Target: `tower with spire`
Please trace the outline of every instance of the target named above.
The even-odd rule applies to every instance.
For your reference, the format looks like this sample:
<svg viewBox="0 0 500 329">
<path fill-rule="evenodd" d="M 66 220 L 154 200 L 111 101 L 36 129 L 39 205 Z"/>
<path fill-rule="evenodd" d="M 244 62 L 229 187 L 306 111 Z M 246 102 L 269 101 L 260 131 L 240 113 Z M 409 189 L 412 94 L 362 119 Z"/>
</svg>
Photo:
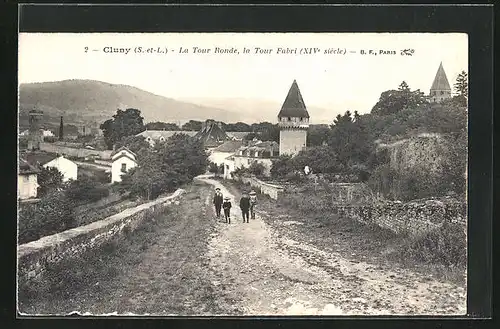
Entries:
<svg viewBox="0 0 500 329">
<path fill-rule="evenodd" d="M 296 80 L 294 80 L 278 115 L 278 125 L 280 129 L 279 155 L 295 155 L 306 147 L 307 139 L 307 130 L 309 126 L 309 114 L 307 110 Z"/>
<path fill-rule="evenodd" d="M 442 64 L 442 61 L 440 64 L 432 85 L 430 89 L 429 100 L 433 103 L 438 103 L 446 99 L 451 98 L 451 88 Z"/>
</svg>

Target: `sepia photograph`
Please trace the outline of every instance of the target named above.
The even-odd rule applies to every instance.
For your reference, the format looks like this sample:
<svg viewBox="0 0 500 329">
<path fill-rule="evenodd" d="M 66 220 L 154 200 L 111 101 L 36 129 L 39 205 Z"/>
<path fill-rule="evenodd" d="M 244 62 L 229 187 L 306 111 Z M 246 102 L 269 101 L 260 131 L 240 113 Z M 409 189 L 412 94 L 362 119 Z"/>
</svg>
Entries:
<svg viewBox="0 0 500 329">
<path fill-rule="evenodd" d="M 468 39 L 463 33 L 23 33 L 19 33 L 17 304 L 18 314 L 29 316 L 312 316 L 398 316 L 467 315 Z"/>
</svg>

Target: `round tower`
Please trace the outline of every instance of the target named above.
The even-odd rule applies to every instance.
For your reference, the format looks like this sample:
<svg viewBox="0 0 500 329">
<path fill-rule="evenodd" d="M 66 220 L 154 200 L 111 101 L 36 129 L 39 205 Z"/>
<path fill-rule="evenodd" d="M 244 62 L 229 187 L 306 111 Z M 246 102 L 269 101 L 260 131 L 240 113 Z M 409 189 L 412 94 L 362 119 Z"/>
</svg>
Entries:
<svg viewBox="0 0 500 329">
<path fill-rule="evenodd" d="M 43 116 L 43 112 L 36 109 L 29 111 L 29 131 L 28 146 L 28 150 L 32 151 L 33 150 L 40 150 L 40 144 L 43 140 L 43 136 L 41 130 L 41 126 L 40 126 Z"/>
<path fill-rule="evenodd" d="M 289 155 L 293 156 L 305 148 L 307 143 L 307 130 L 309 127 L 309 116 L 296 80 L 294 80 L 290 88 L 287 96 L 278 115 L 278 125 L 280 129 L 279 155 Z"/>
</svg>

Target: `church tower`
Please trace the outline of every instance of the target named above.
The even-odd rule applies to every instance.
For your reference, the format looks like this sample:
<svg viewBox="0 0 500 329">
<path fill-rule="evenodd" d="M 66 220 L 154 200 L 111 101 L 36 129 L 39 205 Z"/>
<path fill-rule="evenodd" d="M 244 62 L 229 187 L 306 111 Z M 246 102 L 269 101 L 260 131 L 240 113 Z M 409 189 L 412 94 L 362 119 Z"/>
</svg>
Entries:
<svg viewBox="0 0 500 329">
<path fill-rule="evenodd" d="M 446 99 L 451 98 L 451 89 L 445 71 L 441 62 L 435 77 L 435 78 L 431 87 L 430 92 L 429 98 L 432 103 L 438 103 Z"/>
<path fill-rule="evenodd" d="M 307 137 L 307 130 L 309 126 L 309 116 L 296 80 L 294 80 L 290 88 L 287 96 L 278 115 L 280 132 L 279 155 L 295 155 L 306 147 Z"/>
</svg>

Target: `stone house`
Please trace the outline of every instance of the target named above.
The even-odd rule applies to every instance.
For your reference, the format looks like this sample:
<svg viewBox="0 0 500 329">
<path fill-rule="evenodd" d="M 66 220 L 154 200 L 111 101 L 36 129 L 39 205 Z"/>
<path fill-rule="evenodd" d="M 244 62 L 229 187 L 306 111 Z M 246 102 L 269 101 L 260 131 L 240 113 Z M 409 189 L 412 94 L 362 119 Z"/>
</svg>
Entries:
<svg viewBox="0 0 500 329">
<path fill-rule="evenodd" d="M 252 143 L 246 146 L 241 147 L 231 156 L 224 161 L 224 177 L 231 178 L 231 173 L 238 168 L 246 168 L 250 167 L 252 163 L 259 163 L 263 164 L 265 169 L 263 174 L 269 176 L 272 165 L 272 160 L 279 156 L 279 144 L 273 141 L 268 141 L 264 142 L 258 141 L 259 142 Z"/>
</svg>

